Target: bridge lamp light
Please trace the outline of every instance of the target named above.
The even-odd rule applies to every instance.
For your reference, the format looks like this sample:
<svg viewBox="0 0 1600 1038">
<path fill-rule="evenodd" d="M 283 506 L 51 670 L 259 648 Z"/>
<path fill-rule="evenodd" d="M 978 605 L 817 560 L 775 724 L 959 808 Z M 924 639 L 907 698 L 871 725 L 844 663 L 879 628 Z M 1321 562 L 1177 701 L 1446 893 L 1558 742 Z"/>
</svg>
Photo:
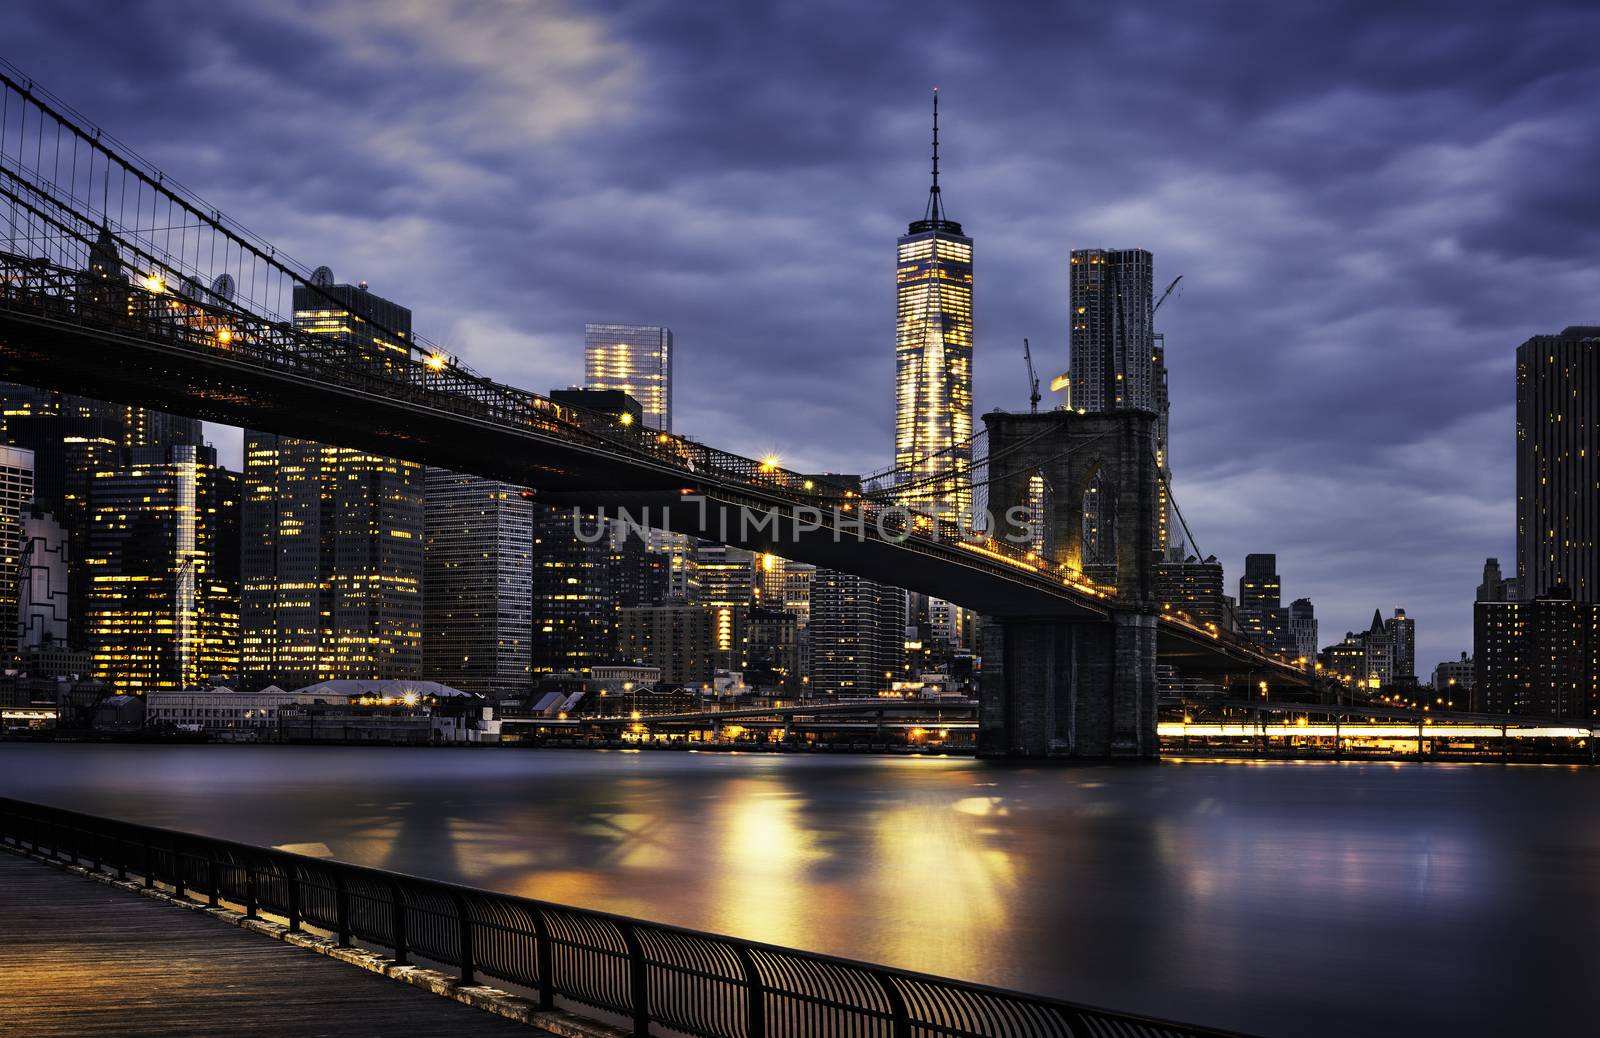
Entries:
<svg viewBox="0 0 1600 1038">
<path fill-rule="evenodd" d="M 408 707 L 414 707 L 419 703 L 419 698 L 417 692 L 406 692 L 402 698 L 404 703 Z"/>
<path fill-rule="evenodd" d="M 233 340 L 234 334 L 231 328 L 225 326 L 219 328 L 216 333 L 216 338 L 219 344 L 224 345 L 230 344 Z"/>
<path fill-rule="evenodd" d="M 619 422 L 622 426 L 627 427 L 633 424 L 634 418 L 631 413 L 625 412 L 619 416 Z"/>
<path fill-rule="evenodd" d="M 814 482 L 811 480 L 805 480 L 803 484 L 803 489 L 809 491 L 814 489 Z"/>
<path fill-rule="evenodd" d="M 164 280 L 159 272 L 155 272 L 142 279 L 142 284 L 145 289 L 153 293 L 159 294 L 164 292 L 166 288 Z"/>
<path fill-rule="evenodd" d="M 636 721 L 640 720 L 642 716 L 641 712 L 636 710 L 631 712 L 630 719 Z"/>
<path fill-rule="evenodd" d="M 424 365 L 431 371 L 438 372 L 444 370 L 448 363 L 448 357 L 442 353 L 434 353 L 427 357 Z"/>
</svg>

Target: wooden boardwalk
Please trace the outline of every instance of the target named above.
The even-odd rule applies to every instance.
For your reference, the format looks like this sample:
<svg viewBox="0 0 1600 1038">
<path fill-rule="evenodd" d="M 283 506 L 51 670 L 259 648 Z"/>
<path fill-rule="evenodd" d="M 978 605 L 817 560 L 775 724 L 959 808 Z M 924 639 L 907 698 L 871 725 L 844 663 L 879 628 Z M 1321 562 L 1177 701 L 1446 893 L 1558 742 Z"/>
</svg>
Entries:
<svg viewBox="0 0 1600 1038">
<path fill-rule="evenodd" d="M 52 1038 L 56 1036 L 180 1036 L 246 1038 L 257 1036 L 407 1036 L 531 1036 L 543 1032 L 246 930 L 0 851 L 0 1037 Z"/>
</svg>

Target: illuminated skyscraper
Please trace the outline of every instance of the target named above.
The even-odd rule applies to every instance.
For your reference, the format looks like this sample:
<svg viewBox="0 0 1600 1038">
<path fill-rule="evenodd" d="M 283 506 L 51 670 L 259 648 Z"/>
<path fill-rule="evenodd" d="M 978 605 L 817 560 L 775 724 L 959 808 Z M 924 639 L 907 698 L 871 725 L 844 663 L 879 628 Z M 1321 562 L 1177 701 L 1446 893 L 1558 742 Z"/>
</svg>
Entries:
<svg viewBox="0 0 1600 1038">
<path fill-rule="evenodd" d="M 279 683 L 417 677 L 421 669 L 423 550 L 423 467 L 418 464 L 287 436 L 246 431 L 242 567 L 243 668 L 252 675 Z M 411 331 L 410 311 L 359 286 L 336 285 L 323 267 L 314 278 L 317 287 L 299 286 L 294 293 L 296 326 L 341 340 L 369 354 L 376 363 L 405 354 Z"/>
<path fill-rule="evenodd" d="M 95 676 L 130 694 L 187 688 L 209 672 L 224 671 L 237 656 L 237 645 L 228 639 L 238 609 L 229 575 L 231 559 L 227 489 L 219 489 L 233 474 L 218 471 L 213 448 L 183 445 L 124 448 L 117 467 L 95 473 L 90 490 L 91 523 L 86 563 L 92 576 L 86 627 Z"/>
<path fill-rule="evenodd" d="M 657 326 L 601 323 L 585 324 L 585 385 L 590 389 L 623 391 L 635 398 L 643 408 L 643 422 L 649 429 L 671 432 L 673 334 L 669 328 Z"/>
<path fill-rule="evenodd" d="M 91 576 L 81 560 L 86 559 L 89 530 L 88 494 L 93 474 L 117 467 L 120 448 L 142 446 L 201 445 L 200 422 L 70 394 L 0 382 L 0 442 L 34 452 L 33 500 L 36 508 L 53 516 L 66 531 L 69 542 L 68 600 L 69 642 L 79 649 L 86 645 L 85 628 Z"/>
<path fill-rule="evenodd" d="M 935 92 L 932 181 L 923 219 L 912 222 L 897 244 L 897 297 L 895 466 L 905 487 L 901 499 L 911 507 L 965 519 L 971 510 L 972 360 L 973 332 L 973 241 L 964 235 L 960 224 L 945 217 L 938 177 L 937 96 Z"/>
<path fill-rule="evenodd" d="M 585 385 L 588 390 L 619 390 L 633 397 L 642 406 L 642 424 L 657 431 L 670 432 L 672 423 L 672 381 L 673 331 L 663 326 L 604 323 L 585 324 Z M 678 603 L 696 600 L 693 538 L 663 530 L 650 530 L 647 543 L 649 551 L 661 557 L 666 568 L 669 598 Z"/>
</svg>

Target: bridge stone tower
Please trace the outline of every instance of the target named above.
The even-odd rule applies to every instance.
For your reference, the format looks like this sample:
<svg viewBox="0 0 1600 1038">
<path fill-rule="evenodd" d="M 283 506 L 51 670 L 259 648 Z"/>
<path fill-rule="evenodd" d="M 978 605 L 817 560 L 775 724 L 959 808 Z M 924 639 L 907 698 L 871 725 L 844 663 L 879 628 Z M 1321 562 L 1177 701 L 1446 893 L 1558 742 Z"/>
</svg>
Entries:
<svg viewBox="0 0 1600 1038">
<path fill-rule="evenodd" d="M 1091 502 L 1090 547 L 1115 560 L 1117 593 L 1105 615 L 1039 615 L 986 617 L 983 631 L 979 751 L 987 757 L 1152 758 L 1157 755 L 1155 666 L 1158 611 L 1153 585 L 1157 558 L 1157 472 L 1153 449 L 1154 414 L 1137 410 L 1082 414 L 1061 410 L 1038 414 L 993 412 L 983 416 L 989 439 L 989 511 L 995 518 L 998 537 L 1031 537 L 1053 561 L 1080 569 L 1086 554 L 1085 497 Z M 1031 505 L 1038 519 L 1024 529 L 1012 520 Z"/>
</svg>

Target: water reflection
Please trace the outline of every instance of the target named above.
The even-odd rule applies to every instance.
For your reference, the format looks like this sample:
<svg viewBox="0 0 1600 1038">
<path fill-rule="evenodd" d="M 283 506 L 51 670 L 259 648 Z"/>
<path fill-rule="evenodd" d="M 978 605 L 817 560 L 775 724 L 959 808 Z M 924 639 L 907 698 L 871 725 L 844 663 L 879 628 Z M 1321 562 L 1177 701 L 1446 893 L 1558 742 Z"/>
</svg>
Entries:
<svg viewBox="0 0 1600 1038">
<path fill-rule="evenodd" d="M 539 897 L 1239 1029 L 1274 1034 L 1589 1033 L 1586 991 L 1597 957 L 1578 936 L 1600 924 L 1600 828 L 1595 813 L 1600 775 L 1587 769 L 1426 766 L 1169 764 L 1150 768 L 1029 769 L 951 759 L 785 758 L 746 755 L 224 747 L 152 748 L 0 744 L 0 786 L 14 795 Z"/>
</svg>

